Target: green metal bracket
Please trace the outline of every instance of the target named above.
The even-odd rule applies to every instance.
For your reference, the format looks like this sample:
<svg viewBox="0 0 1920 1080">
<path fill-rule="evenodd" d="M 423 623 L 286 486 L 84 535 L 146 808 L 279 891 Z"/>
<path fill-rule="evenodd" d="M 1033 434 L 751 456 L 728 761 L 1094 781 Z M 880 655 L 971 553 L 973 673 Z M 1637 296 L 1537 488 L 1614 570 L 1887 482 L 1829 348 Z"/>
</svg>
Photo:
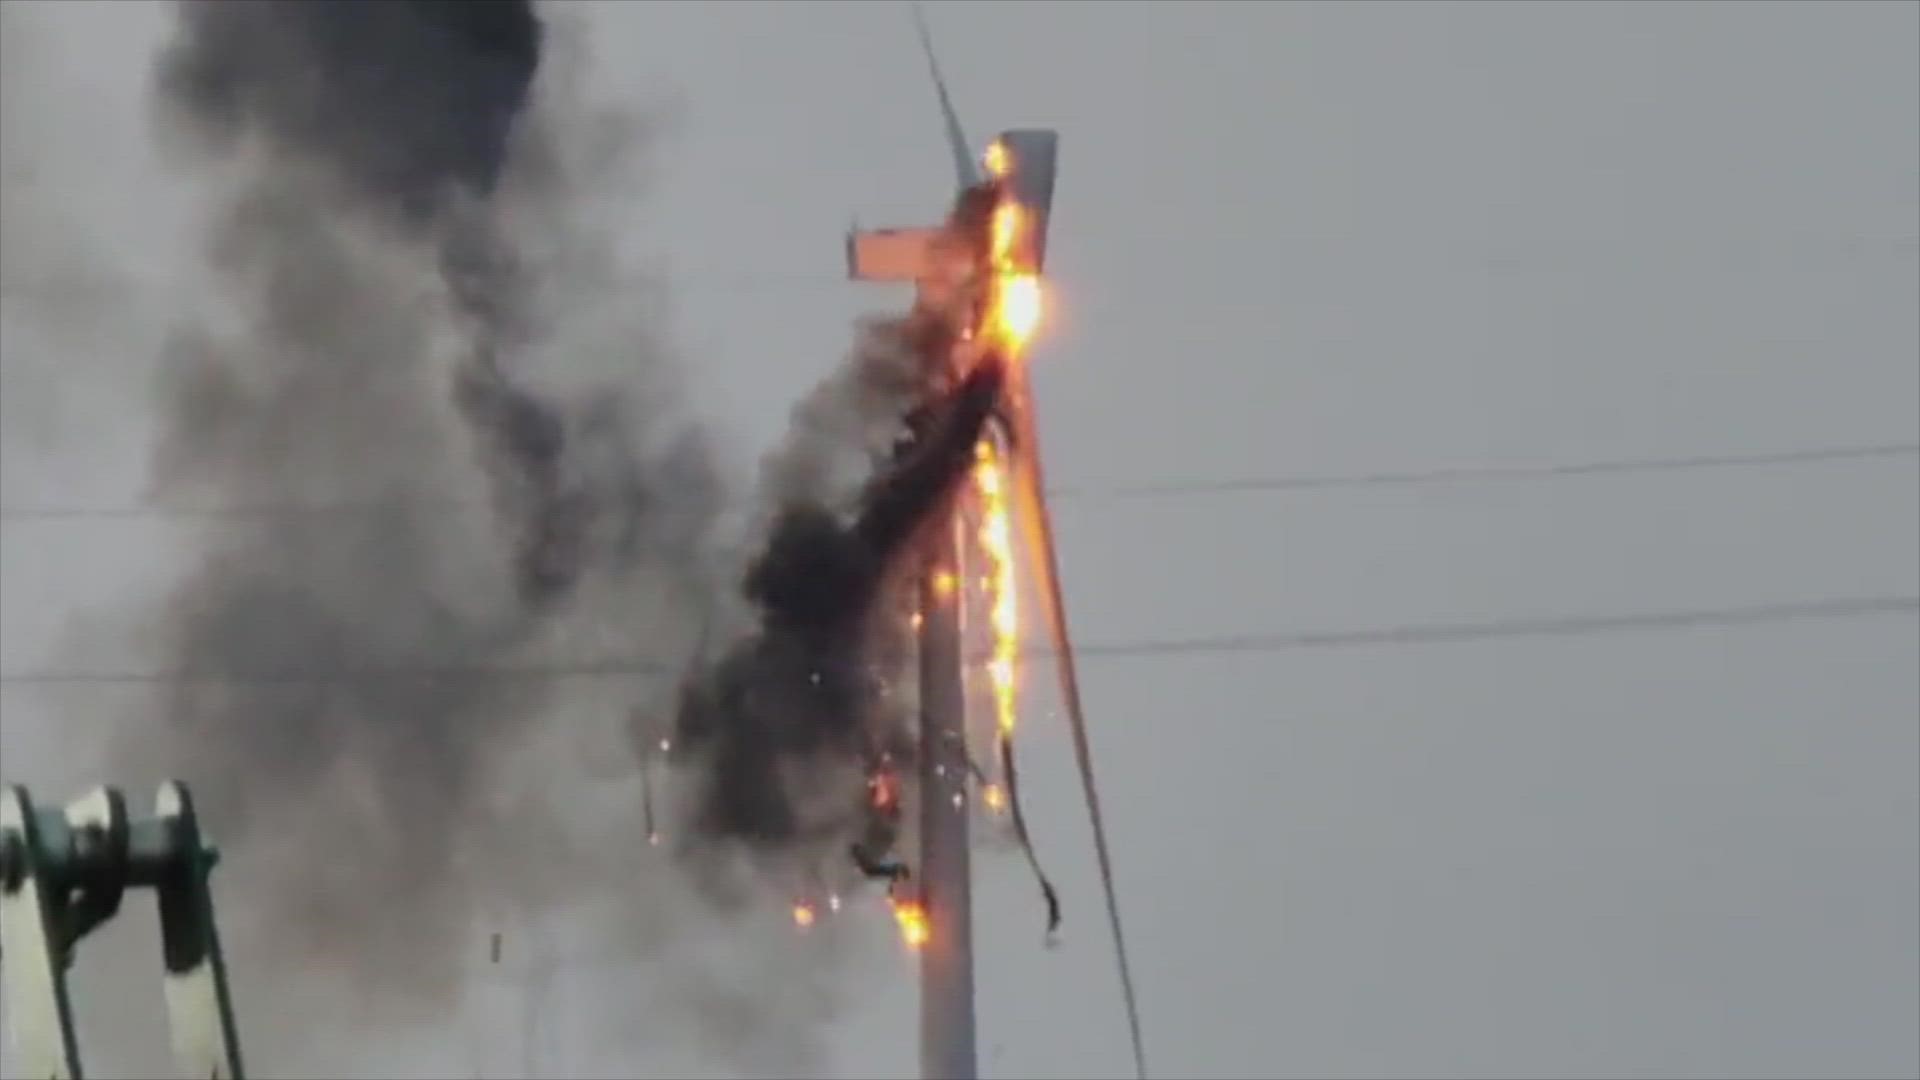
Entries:
<svg viewBox="0 0 1920 1080">
<path fill-rule="evenodd" d="M 9 784 L 0 795 L 0 972 L 4 972 L 14 1043 L 26 1076 L 79 1080 L 82 1072 L 66 979 L 81 940 L 117 914 L 127 888 L 149 888 L 156 894 L 162 934 L 164 985 L 174 1054 L 182 1076 L 212 1080 L 244 1080 L 227 979 L 215 922 L 208 880 L 218 854 L 202 837 L 187 788 L 172 780 L 159 786 L 153 817 L 130 820 L 120 791 L 98 787 L 61 809 L 36 809 L 25 787 Z"/>
</svg>

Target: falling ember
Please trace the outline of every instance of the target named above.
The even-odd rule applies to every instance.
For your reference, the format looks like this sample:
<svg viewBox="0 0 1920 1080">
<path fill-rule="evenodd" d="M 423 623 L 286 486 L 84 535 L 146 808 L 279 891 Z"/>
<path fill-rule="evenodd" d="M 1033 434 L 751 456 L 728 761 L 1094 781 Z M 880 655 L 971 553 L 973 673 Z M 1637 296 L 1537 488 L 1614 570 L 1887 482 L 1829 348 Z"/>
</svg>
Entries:
<svg viewBox="0 0 1920 1080">
<path fill-rule="evenodd" d="M 917 901 L 897 901 L 893 901 L 893 909 L 903 940 L 909 948 L 918 949 L 926 943 L 930 935 L 930 930 L 925 908 Z"/>
<path fill-rule="evenodd" d="M 1003 789 L 997 784 L 988 783 L 982 790 L 982 800 L 990 809 L 996 812 L 1003 810 L 1005 806 L 1005 794 Z"/>
<path fill-rule="evenodd" d="M 814 924 L 816 917 L 815 911 L 811 904 L 802 902 L 795 904 L 792 910 L 792 915 L 795 925 L 803 930 L 809 928 Z"/>
</svg>

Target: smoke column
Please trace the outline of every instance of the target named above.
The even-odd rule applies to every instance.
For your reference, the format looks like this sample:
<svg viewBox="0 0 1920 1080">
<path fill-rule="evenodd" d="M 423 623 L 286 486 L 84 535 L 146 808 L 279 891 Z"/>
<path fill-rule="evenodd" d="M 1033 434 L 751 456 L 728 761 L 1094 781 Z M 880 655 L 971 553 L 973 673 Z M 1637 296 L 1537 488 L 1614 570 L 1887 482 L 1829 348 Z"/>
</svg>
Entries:
<svg viewBox="0 0 1920 1080">
<path fill-rule="evenodd" d="M 167 669 L 185 674 L 154 716 L 117 742 L 110 771 L 122 784 L 168 772 L 190 780 L 233 857 L 226 864 L 237 978 L 254 973 L 246 988 L 328 982 L 370 1030 L 445 1018 L 485 955 L 485 930 L 591 896 L 608 906 L 606 954 L 642 957 L 685 928 L 671 908 L 689 903 L 644 855 L 628 774 L 583 765 L 621 754 L 619 720 L 661 680 L 580 681 L 503 677 L 497 671 L 596 654 L 671 663 L 690 646 L 714 571 L 696 556 L 718 501 L 717 485 L 661 349 L 634 317 L 635 283 L 618 279 L 572 207 L 593 186 L 627 179 L 585 171 L 568 131 L 600 119 L 571 112 L 564 78 L 534 76 L 553 43 L 528 3 L 183 3 L 155 76 L 155 104 L 167 145 L 208 188 L 204 259 L 217 291 L 201 311 L 182 312 L 164 347 L 153 485 L 160 501 L 274 506 L 391 500 L 368 511 L 222 522 L 154 626 Z M 319 1060 L 362 1049 L 302 1028 L 298 1007 L 274 993 L 241 999 L 242 1019 L 270 1070 L 277 1051 Z M 475 477 L 488 498 L 476 511 L 419 501 L 462 491 Z"/>
<path fill-rule="evenodd" d="M 160 352 L 152 494 L 159 503 L 278 507 L 352 503 L 352 512 L 266 515 L 208 525 L 198 558 L 150 622 L 166 683 L 157 709 L 116 735 L 100 772 L 132 790 L 168 774 L 188 780 L 229 856 L 219 873 L 244 1035 L 256 1070 L 393 1069 L 383 1032 L 445 1030 L 486 962 L 488 932 L 557 916 L 588 935 L 596 959 L 648 961 L 651 987 L 597 983 L 607 1047 L 668 1044 L 739 1073 L 819 1072 L 818 1024 L 832 1010 L 838 948 L 743 926 L 728 901 L 775 896 L 859 831 L 864 755 L 824 717 L 821 731 L 757 744 L 747 713 L 710 713 L 715 740 L 758 763 L 732 773 L 699 751 L 676 763 L 692 812 L 675 861 L 645 847 L 634 746 L 683 724 L 675 692 L 724 683 L 705 662 L 680 675 L 698 645 L 738 658 L 764 637 L 769 580 L 819 571 L 795 523 L 828 522 L 826 552 L 846 551 L 874 469 L 898 440 L 902 417 L 925 392 L 930 342 L 910 318 L 861 326 L 851 359 L 795 409 L 791 434 L 764 462 L 751 498 L 761 511 L 744 537 L 725 536 L 723 485 L 646 318 L 645 287 L 618 269 L 590 212 L 633 189 L 646 121 L 575 101 L 567 26 L 520 2 L 187 2 L 178 5 L 151 84 L 162 146 L 195 184 L 200 250 L 177 274 L 203 292 L 173 302 Z M 854 670 L 872 587 L 833 617 L 775 638 Z M 594 659 L 659 661 L 659 669 L 620 679 L 513 677 L 512 670 Z M 791 781 L 742 819 L 703 827 L 700 806 L 745 804 L 740 783 L 768 768 Z M 811 672 L 762 658 L 732 661 L 759 686 L 788 687 Z M 754 895 L 719 871 L 742 847 L 763 873 Z"/>
</svg>

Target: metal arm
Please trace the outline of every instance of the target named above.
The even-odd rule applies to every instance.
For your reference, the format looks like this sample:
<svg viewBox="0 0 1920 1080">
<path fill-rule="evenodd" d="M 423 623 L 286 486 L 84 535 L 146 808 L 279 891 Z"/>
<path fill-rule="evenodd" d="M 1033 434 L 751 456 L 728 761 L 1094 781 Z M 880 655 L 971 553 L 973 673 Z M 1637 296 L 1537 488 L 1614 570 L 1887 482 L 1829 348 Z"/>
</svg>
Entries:
<svg viewBox="0 0 1920 1080">
<path fill-rule="evenodd" d="M 0 795 L 0 966 L 4 971 L 14 1040 L 26 1076 L 78 1080 L 82 1074 L 66 978 L 81 939 L 117 914 L 125 889 L 145 887 L 155 891 L 161 923 L 165 989 L 174 1054 L 183 1076 L 213 1080 L 242 1080 L 243 1075 L 229 992 L 207 882 L 218 853 L 202 839 L 187 789 L 175 781 L 159 787 L 153 818 L 130 820 L 120 791 L 98 787 L 63 809 L 35 809 L 26 788 L 9 784 Z"/>
</svg>

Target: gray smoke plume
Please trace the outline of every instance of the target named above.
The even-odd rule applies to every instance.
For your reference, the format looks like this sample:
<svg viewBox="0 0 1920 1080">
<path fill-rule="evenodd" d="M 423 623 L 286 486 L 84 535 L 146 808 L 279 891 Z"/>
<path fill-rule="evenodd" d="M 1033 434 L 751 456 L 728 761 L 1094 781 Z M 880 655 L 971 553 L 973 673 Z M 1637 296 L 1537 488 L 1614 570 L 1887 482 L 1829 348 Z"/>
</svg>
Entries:
<svg viewBox="0 0 1920 1080">
<path fill-rule="evenodd" d="M 618 683 L 514 672 L 595 657 L 669 670 L 690 645 L 714 572 L 697 556 L 719 500 L 718 484 L 648 327 L 607 315 L 636 305 L 568 206 L 598 179 L 581 164 L 618 165 L 601 140 L 584 156 L 568 143 L 569 101 L 534 99 L 536 69 L 547 42 L 529 3 L 189 2 L 183 4 L 155 83 L 165 129 L 215 190 L 205 250 L 224 308 L 184 317 L 165 349 L 154 482 L 159 499 L 276 508 L 318 503 L 335 509 L 223 523 L 160 617 L 161 648 L 182 678 L 161 715 L 120 741 L 120 776 L 166 771 L 190 780 L 235 858 L 227 871 L 271 936 L 248 946 L 305 972 L 336 973 L 372 1013 L 427 1018 L 448 1007 L 477 956 L 475 929 L 509 907 L 531 910 L 633 879 L 641 841 L 631 800 L 598 804 L 610 817 L 574 808 L 593 794 L 580 761 L 605 757 L 627 703 L 663 680 L 646 667 Z M 626 947 L 642 950 L 661 927 L 641 913 L 628 918 Z M 464 504 L 477 464 L 485 499 Z"/>
<path fill-rule="evenodd" d="M 628 184 L 643 125 L 584 111 L 554 60 L 554 32 L 524 0 L 184 0 L 154 83 L 164 133 L 211 191 L 203 253 L 218 296 L 208 310 L 183 312 L 163 351 L 154 487 L 160 501 L 277 508 L 280 512 L 220 523 L 155 624 L 175 681 L 162 714 L 118 739 L 116 777 L 182 776 L 235 856 L 222 867 L 224 887 L 247 898 L 236 962 L 342 988 L 371 1023 L 442 1022 L 484 958 L 486 930 L 559 911 L 594 907 L 595 953 L 668 964 L 702 1046 L 750 1071 L 802 1071 L 826 995 L 782 993 L 823 975 L 816 962 L 796 973 L 773 946 L 734 985 L 675 948 L 729 890 L 711 871 L 743 844 L 765 870 L 810 866 L 868 826 L 858 808 L 871 755 L 838 715 L 786 709 L 786 721 L 821 724 L 811 736 L 756 726 L 772 714 L 723 708 L 699 724 L 671 696 L 748 684 L 785 691 L 829 661 L 836 678 L 863 678 L 873 658 L 862 629 L 903 539 L 959 468 L 908 468 L 892 486 L 867 482 L 899 441 L 902 416 L 928 393 L 929 331 L 911 317 L 863 326 L 853 358 L 795 410 L 793 430 L 759 475 L 751 560 L 718 557 L 724 490 L 634 291 L 583 214 L 597 192 Z M 682 835 L 690 879 L 645 847 L 638 745 L 677 730 L 690 736 L 681 767 L 693 817 Z M 838 596 L 794 587 L 852 551 L 860 587 Z M 313 1021 L 279 994 L 243 1022 L 280 1027 L 278 1047 Z M 680 675 L 698 644 L 733 640 L 722 664 Z M 748 788 L 771 770 L 787 779 L 755 809 Z M 889 539 L 875 543 L 867 519 L 891 521 Z M 836 608 L 794 624 L 796 605 Z"/>
<path fill-rule="evenodd" d="M 547 601 L 567 593 L 591 556 L 584 548 L 596 523 L 632 544 L 639 520 L 663 500 L 661 485 L 633 471 L 580 475 L 583 466 L 632 452 L 629 405 L 608 388 L 597 388 L 589 415 L 567 415 L 518 383 L 513 370 L 541 330 L 540 294 L 502 228 L 496 197 L 514 143 L 537 152 L 544 132 L 522 125 L 542 48 L 543 27 L 528 2 L 425 0 L 372 4 L 191 0 L 182 8 L 182 41 L 162 63 L 161 93 L 207 148 L 230 157 L 247 142 L 277 161 L 271 184 L 257 194 L 270 204 L 239 213 L 227 255 L 237 261 L 271 256 L 249 242 L 262 232 L 298 226 L 290 220 L 325 200 L 429 254 L 439 268 L 440 301 L 464 324 L 452 375 L 453 401 L 470 428 L 503 514 L 516 531 L 516 582 L 527 599 Z M 262 298 L 302 309 L 278 312 L 284 319 L 324 319 L 340 313 L 312 294 Z M 311 285 L 316 273 L 290 266 L 276 278 L 287 292 Z M 683 486 L 704 481 L 697 472 L 673 478 Z M 304 174 L 302 184 L 285 182 L 294 170 Z"/>
</svg>

